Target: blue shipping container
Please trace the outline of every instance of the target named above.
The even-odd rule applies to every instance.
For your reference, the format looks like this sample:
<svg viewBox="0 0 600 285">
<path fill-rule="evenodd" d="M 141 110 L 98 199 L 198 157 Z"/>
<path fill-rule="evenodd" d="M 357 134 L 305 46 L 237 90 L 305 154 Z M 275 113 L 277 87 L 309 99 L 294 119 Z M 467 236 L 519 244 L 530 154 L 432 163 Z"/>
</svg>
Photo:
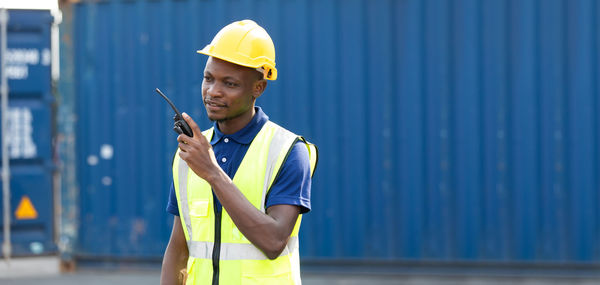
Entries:
<svg viewBox="0 0 600 285">
<path fill-rule="evenodd" d="M 73 38 L 76 93 L 78 100 L 78 158 L 81 190 L 79 255 L 89 257 L 160 259 L 169 237 L 172 217 L 164 212 L 171 178 L 170 163 L 177 144 L 171 122 L 172 111 L 152 90 L 158 86 L 204 128 L 210 127 L 200 98 L 205 57 L 194 52 L 207 44 L 221 27 L 235 20 L 253 18 L 271 34 L 276 46 L 279 77 L 258 101 L 271 119 L 306 137 L 320 147 L 320 163 L 313 181 L 312 212 L 304 217 L 300 240 L 303 260 L 346 260 L 531 263 L 600 264 L 599 129 L 600 4 L 592 0 L 558 1 L 483 0 L 341 1 L 113 1 L 83 1 L 73 5 Z"/>
<path fill-rule="evenodd" d="M 10 158 L 10 182 L 11 241 L 14 255 L 46 254 L 56 252 L 54 224 L 54 205 L 53 176 L 55 169 L 53 158 L 53 97 L 51 85 L 51 26 L 54 20 L 49 10 L 9 10 L 9 20 L 7 30 L 6 74 L 8 78 L 9 99 L 8 122 L 8 154 Z M 2 204 L 0 196 L 0 213 L 3 213 Z"/>
</svg>

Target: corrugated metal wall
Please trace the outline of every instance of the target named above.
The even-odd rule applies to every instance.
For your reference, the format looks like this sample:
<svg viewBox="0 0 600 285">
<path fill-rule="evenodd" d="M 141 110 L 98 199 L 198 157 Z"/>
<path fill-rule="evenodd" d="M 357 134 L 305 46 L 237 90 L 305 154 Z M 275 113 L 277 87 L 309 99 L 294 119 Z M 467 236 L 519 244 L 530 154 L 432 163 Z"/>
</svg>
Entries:
<svg viewBox="0 0 600 285">
<path fill-rule="evenodd" d="M 74 41 L 79 121 L 77 137 L 81 188 L 80 254 L 89 256 L 160 257 L 170 233 L 171 217 L 164 211 L 170 180 L 170 163 L 175 147 L 175 135 L 171 130 L 171 110 L 152 90 L 159 87 L 204 127 L 209 127 L 200 99 L 202 72 L 206 57 L 196 54 L 222 26 L 234 20 L 252 18 L 267 29 L 276 43 L 279 77 L 258 101 L 273 120 L 306 137 L 320 146 L 320 163 L 313 184 L 313 211 L 303 219 L 301 250 L 304 259 L 338 259 L 600 263 L 599 150 L 598 49 L 600 37 L 600 5 L 595 1 L 499 1 L 460 0 L 456 1 L 242 1 L 222 1 L 98 1 L 75 4 Z"/>
</svg>

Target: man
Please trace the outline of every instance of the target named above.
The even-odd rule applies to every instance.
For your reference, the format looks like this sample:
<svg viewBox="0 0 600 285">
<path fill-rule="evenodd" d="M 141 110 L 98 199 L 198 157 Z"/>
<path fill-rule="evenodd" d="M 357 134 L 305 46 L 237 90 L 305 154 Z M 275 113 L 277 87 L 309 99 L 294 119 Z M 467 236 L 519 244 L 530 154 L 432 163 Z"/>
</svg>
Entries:
<svg viewBox="0 0 600 285">
<path fill-rule="evenodd" d="M 161 274 L 161 284 L 176 284 L 180 270 L 185 269 L 188 284 L 300 284 L 298 248 L 298 233 L 302 213 L 310 211 L 310 198 L 311 178 L 317 159 L 316 147 L 300 137 L 271 122 L 260 107 L 255 107 L 255 101 L 264 91 L 268 80 L 276 80 L 274 45 L 267 32 L 253 21 L 243 20 L 224 27 L 206 47 L 198 52 L 209 56 L 205 67 L 202 94 L 208 118 L 215 122 L 213 128 L 202 133 L 191 117 L 184 113 L 184 118 L 194 132 L 192 138 L 182 134 L 178 137 L 179 147 L 173 163 L 173 182 L 167 211 L 175 215 L 171 237 L 164 256 Z"/>
</svg>

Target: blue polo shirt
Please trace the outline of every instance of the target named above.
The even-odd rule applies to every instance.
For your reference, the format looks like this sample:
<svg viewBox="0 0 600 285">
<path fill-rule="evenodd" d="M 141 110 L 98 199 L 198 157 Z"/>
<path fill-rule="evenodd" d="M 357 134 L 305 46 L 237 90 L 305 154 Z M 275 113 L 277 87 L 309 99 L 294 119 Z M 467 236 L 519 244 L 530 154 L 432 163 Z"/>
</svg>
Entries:
<svg viewBox="0 0 600 285">
<path fill-rule="evenodd" d="M 284 163 L 277 178 L 273 183 L 265 201 L 265 209 L 271 206 L 281 204 L 296 205 L 300 207 L 302 213 L 310 212 L 310 198 L 311 186 L 310 163 L 308 151 L 303 142 L 298 142 L 293 147 L 287 159 Z M 212 145 L 215 156 L 220 166 L 232 180 L 236 172 L 252 141 L 267 121 L 268 117 L 259 106 L 255 106 L 256 113 L 250 122 L 243 128 L 234 134 L 226 135 L 220 131 L 216 122 L 214 124 L 214 133 L 210 143 Z M 179 216 L 179 213 L 175 191 L 173 183 L 171 183 L 167 212 Z M 221 211 L 221 205 L 213 192 L 214 201 L 217 207 L 217 211 Z"/>
</svg>

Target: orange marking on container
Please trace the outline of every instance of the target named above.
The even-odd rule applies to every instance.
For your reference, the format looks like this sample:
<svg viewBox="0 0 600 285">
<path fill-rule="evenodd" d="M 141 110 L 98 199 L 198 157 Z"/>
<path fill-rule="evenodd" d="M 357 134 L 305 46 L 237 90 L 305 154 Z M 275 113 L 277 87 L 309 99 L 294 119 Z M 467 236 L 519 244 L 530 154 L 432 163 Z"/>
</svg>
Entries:
<svg viewBox="0 0 600 285">
<path fill-rule="evenodd" d="M 21 220 L 31 219 L 35 219 L 39 216 L 33 204 L 28 196 L 23 196 L 15 212 L 16 219 Z"/>
</svg>

